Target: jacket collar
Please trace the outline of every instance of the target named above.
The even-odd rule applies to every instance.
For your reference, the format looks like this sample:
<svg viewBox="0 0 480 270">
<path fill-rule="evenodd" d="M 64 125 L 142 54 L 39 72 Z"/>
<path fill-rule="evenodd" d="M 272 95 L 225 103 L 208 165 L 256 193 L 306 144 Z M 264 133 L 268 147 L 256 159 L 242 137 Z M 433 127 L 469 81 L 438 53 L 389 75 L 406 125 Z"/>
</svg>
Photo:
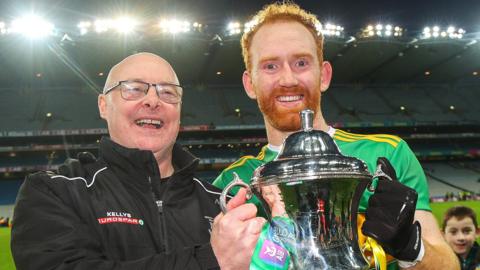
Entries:
<svg viewBox="0 0 480 270">
<path fill-rule="evenodd" d="M 160 179 L 160 171 L 159 173 L 158 165 L 152 152 L 148 150 L 141 150 L 134 148 L 127 148 L 118 144 L 107 137 L 103 137 L 100 142 L 99 157 L 105 161 L 110 169 L 112 169 L 117 175 L 118 173 L 130 179 L 135 179 L 134 183 L 138 181 L 148 183 L 148 177 Z M 177 143 L 174 144 L 172 158 L 172 162 L 175 169 L 174 174 L 170 177 L 169 184 L 177 184 L 175 185 L 189 184 L 184 181 L 174 179 L 183 179 L 189 176 L 190 180 L 187 182 L 192 182 L 191 179 L 200 160 L 190 153 L 182 149 L 182 147 Z"/>
</svg>

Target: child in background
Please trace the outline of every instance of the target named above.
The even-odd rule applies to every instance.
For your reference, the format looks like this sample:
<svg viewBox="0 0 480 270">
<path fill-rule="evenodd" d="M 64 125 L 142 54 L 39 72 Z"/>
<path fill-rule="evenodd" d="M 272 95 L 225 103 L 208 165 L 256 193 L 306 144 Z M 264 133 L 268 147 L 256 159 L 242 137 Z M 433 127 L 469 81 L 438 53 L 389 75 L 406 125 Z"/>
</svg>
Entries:
<svg viewBox="0 0 480 270">
<path fill-rule="evenodd" d="M 445 215 L 442 228 L 443 235 L 448 243 L 459 258 L 462 270 L 480 270 L 480 249 L 479 244 L 475 242 L 476 237 L 480 234 L 480 229 L 478 225 L 475 212 L 471 208 L 463 206 L 458 206 L 448 209 Z"/>
</svg>

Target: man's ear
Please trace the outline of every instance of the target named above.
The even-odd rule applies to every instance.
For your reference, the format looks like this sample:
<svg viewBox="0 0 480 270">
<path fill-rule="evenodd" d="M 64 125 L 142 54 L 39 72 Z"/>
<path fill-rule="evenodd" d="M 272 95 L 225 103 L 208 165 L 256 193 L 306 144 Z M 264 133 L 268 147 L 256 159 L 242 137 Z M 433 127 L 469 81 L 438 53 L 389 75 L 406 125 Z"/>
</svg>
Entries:
<svg viewBox="0 0 480 270">
<path fill-rule="evenodd" d="M 332 77 L 333 72 L 331 64 L 327 61 L 325 61 L 322 63 L 321 70 L 321 92 L 325 92 L 329 87 Z"/>
<path fill-rule="evenodd" d="M 98 97 L 98 107 L 100 115 L 101 118 L 106 120 L 107 112 L 107 106 L 106 95 L 102 94 L 101 93 Z"/>
<path fill-rule="evenodd" d="M 255 99 L 257 98 L 253 85 L 250 73 L 246 70 L 245 70 L 242 77 L 242 80 L 245 91 L 247 94 L 251 99 Z"/>
</svg>

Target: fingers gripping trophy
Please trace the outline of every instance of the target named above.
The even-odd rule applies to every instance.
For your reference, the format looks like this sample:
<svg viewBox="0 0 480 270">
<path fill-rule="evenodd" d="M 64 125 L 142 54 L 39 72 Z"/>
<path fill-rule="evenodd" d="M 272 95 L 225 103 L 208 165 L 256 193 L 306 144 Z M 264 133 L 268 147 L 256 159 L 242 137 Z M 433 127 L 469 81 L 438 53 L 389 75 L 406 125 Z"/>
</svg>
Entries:
<svg viewBox="0 0 480 270">
<path fill-rule="evenodd" d="M 357 211 L 360 198 L 367 187 L 374 192 L 372 180 L 380 175 L 383 181 L 392 181 L 390 177 L 378 169 L 373 177 L 364 162 L 356 158 L 342 155 L 332 138 L 326 133 L 312 128 L 313 111 L 304 109 L 301 113 L 302 130 L 292 134 L 285 139 L 281 151 L 276 159 L 257 168 L 249 186 L 237 177 L 224 189 L 221 199 L 221 205 L 224 212 L 226 211 L 226 194 L 235 186 L 242 186 L 247 189 L 249 196 L 256 195 L 261 201 L 269 221 L 264 228 L 259 240 L 262 245 L 258 245 L 252 258 L 251 269 L 369 269 L 369 264 L 362 251 L 370 251 L 373 255 L 376 269 L 386 269 L 385 253 L 382 248 L 373 238 L 367 237 L 367 241 L 361 248 L 358 243 L 357 228 Z"/>
</svg>

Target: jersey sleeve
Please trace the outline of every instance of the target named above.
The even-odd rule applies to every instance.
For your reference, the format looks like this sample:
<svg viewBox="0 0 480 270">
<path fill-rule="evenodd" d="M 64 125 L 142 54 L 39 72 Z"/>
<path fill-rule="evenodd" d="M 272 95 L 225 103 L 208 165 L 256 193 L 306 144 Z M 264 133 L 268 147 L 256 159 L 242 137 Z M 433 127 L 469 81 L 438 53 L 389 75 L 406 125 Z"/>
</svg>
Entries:
<svg viewBox="0 0 480 270">
<path fill-rule="evenodd" d="M 421 210 L 431 211 L 429 200 L 429 193 L 427 181 L 424 171 L 415 155 L 408 145 L 405 141 L 401 140 L 390 158 L 390 161 L 394 167 L 396 171 L 397 177 L 400 182 L 416 190 L 418 194 L 418 199 L 416 209 Z"/>
</svg>

